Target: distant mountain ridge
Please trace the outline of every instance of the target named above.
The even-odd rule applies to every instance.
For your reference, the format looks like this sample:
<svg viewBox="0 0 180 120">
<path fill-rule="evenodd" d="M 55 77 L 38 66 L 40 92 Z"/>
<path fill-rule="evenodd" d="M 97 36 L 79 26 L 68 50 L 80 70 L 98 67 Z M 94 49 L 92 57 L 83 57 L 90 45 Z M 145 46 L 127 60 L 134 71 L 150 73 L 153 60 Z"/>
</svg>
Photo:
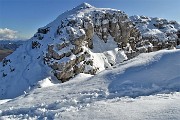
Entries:
<svg viewBox="0 0 180 120">
<path fill-rule="evenodd" d="M 0 40 L 0 49 L 7 49 L 15 51 L 13 50 L 15 50 L 21 45 L 27 41 L 17 40 L 15 41 L 11 40 Z"/>
<path fill-rule="evenodd" d="M 0 60 L 1 62 L 4 58 L 13 53 L 13 51 L 14 51 L 21 45 L 25 43 L 25 41 L 18 40 L 14 41 L 10 40 L 0 40 Z"/>
</svg>

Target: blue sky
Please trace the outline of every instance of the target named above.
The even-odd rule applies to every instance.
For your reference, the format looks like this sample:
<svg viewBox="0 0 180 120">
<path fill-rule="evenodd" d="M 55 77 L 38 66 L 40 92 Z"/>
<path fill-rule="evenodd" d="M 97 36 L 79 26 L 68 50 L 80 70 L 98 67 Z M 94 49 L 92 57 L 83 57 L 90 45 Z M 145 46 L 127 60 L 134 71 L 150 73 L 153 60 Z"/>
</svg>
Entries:
<svg viewBox="0 0 180 120">
<path fill-rule="evenodd" d="M 124 11 L 129 15 L 142 15 L 154 17 L 158 17 L 165 18 L 169 20 L 176 20 L 180 23 L 180 0 L 0 0 L 0 37 L 4 34 L 8 34 L 12 32 L 14 33 L 10 36 L 13 38 L 13 36 L 20 39 L 25 38 L 31 38 L 38 28 L 44 26 L 55 19 L 55 18 L 63 12 L 67 10 L 69 10 L 75 7 L 83 2 L 86 2 L 96 7 L 101 7 L 118 9 Z M 5 32 L 5 28 L 7 28 L 6 30 Z"/>
</svg>

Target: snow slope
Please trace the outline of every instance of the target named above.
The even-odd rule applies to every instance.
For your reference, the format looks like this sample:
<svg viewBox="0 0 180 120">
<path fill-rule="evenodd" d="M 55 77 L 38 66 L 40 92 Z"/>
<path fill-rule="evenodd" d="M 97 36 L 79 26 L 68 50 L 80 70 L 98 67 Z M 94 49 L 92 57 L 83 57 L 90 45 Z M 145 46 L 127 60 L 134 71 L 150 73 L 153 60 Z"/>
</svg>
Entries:
<svg viewBox="0 0 180 120">
<path fill-rule="evenodd" d="M 25 44 L 21 46 L 14 52 L 9 56 L 5 58 L 11 61 L 7 63 L 9 65 L 3 66 L 3 63 L 1 63 L 1 67 L 0 68 L 1 72 L 0 89 L 0 97 L 1 99 L 8 98 L 13 98 L 23 94 L 25 92 L 24 91 L 32 89 L 37 83 L 37 82 L 46 78 L 51 77 L 50 72 L 49 74 L 49 69 L 48 67 L 44 65 L 42 56 L 41 56 L 43 51 L 39 50 L 31 50 L 31 40 L 30 40 L 25 43 Z M 7 77 L 2 77 L 2 75 L 3 73 L 7 75 Z M 13 70 L 14 68 L 14 72 Z"/>
<path fill-rule="evenodd" d="M 91 76 L 86 74 L 81 74 L 69 81 L 65 83 L 61 84 L 55 84 L 51 86 L 46 86 L 47 80 L 42 81 L 39 87 L 21 96 L 6 102 L 4 100 L 0 106 L 0 119 L 84 119 L 111 119 L 115 120 L 124 119 L 132 120 L 141 119 L 156 119 L 160 120 L 169 119 L 179 119 L 180 115 L 180 103 L 179 105 L 180 95 L 179 91 L 180 89 L 180 81 L 179 83 L 180 76 L 179 72 L 180 62 L 179 63 L 180 55 L 180 50 L 161 50 L 161 51 L 143 54 L 140 55 L 128 61 L 121 63 L 123 64 L 116 65 L 114 69 L 102 71 L 102 72 L 95 76 Z M 44 87 L 42 84 L 44 82 Z"/>
</svg>

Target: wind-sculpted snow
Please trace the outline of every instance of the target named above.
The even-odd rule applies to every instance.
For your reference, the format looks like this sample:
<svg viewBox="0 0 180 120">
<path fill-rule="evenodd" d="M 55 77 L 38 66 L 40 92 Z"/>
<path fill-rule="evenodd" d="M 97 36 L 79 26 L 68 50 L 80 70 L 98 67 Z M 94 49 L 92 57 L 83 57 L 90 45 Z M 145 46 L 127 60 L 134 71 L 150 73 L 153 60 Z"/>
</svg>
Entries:
<svg viewBox="0 0 180 120">
<path fill-rule="evenodd" d="M 158 52 L 148 53 L 142 54 L 132 59 L 121 64 L 116 65 L 114 69 L 102 71 L 102 72 L 95 76 L 90 75 L 86 74 L 80 74 L 74 78 L 67 82 L 62 84 L 57 84 L 49 87 L 47 86 L 38 88 L 26 93 L 18 98 L 10 100 L 9 102 L 3 102 L 0 106 L 0 118 L 4 119 L 8 118 L 13 119 L 83 119 L 126 119 L 130 120 L 135 119 L 179 119 L 180 106 L 179 102 L 180 98 L 179 92 L 180 84 L 179 80 L 180 76 L 179 73 L 180 61 L 179 63 L 180 55 L 180 50 L 163 50 Z M 44 84 L 49 82 L 50 81 L 44 80 Z"/>
<path fill-rule="evenodd" d="M 108 88 L 109 88 L 109 92 L 114 94 L 116 96 L 128 96 L 135 97 L 143 95 L 149 95 L 157 93 L 167 93 L 176 91 L 180 91 L 180 79 L 179 70 L 180 66 L 179 61 L 180 52 L 170 53 L 163 53 L 161 50 L 161 53 L 157 56 L 153 58 L 147 59 L 148 58 L 143 58 L 144 56 L 143 54 L 132 60 L 138 60 L 138 57 L 147 60 L 145 64 L 140 66 L 134 66 L 129 68 L 125 70 L 123 74 L 117 72 L 116 74 L 112 73 L 107 74 L 107 77 L 111 82 Z M 120 71 L 124 67 L 120 65 L 117 69 Z"/>
</svg>

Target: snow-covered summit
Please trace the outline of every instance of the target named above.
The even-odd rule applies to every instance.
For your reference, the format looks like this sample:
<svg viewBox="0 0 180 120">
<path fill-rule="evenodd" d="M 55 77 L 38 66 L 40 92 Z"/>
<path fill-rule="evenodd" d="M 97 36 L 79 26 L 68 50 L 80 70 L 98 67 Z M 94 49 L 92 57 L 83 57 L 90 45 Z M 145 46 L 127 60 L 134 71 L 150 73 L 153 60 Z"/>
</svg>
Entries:
<svg viewBox="0 0 180 120">
<path fill-rule="evenodd" d="M 84 3 L 71 10 L 65 12 L 56 18 L 54 21 L 43 27 L 38 29 L 34 36 L 23 45 L 18 48 L 13 54 L 7 57 L 1 62 L 0 67 L 0 98 L 12 98 L 22 94 L 36 87 L 39 81 L 47 78 L 53 82 L 58 79 L 63 82 L 67 81 L 80 73 L 92 74 L 96 74 L 101 71 L 107 69 L 111 69 L 113 65 L 121 62 L 127 59 L 127 57 L 124 50 L 122 50 L 118 47 L 123 43 L 123 47 L 126 49 L 127 40 L 131 37 L 135 37 L 134 40 L 138 39 L 138 31 L 134 28 L 132 24 L 125 13 L 118 10 L 96 8 L 86 3 Z M 126 32 L 132 30 L 131 34 Z"/>
<path fill-rule="evenodd" d="M 48 45 L 48 50 L 44 57 L 45 61 L 54 71 L 56 77 L 63 82 L 67 81 L 70 78 L 82 72 L 90 74 L 95 74 L 107 68 L 109 68 L 113 65 L 126 59 L 127 57 L 124 52 L 124 49 L 128 54 L 131 50 L 134 50 L 133 46 L 128 44 L 128 41 L 131 37 L 131 41 L 138 41 L 140 36 L 138 30 L 133 26 L 132 22 L 128 19 L 127 15 L 122 12 L 118 10 L 97 8 L 91 6 L 85 3 L 83 3 L 77 7 L 60 15 L 56 20 L 46 26 L 37 30 L 39 31 L 34 35 L 34 39 L 43 40 L 50 39 L 48 38 L 53 38 L 54 41 Z M 34 48 L 37 48 L 36 44 L 42 44 L 38 41 L 34 41 Z M 97 63 L 98 59 L 103 60 L 101 65 Z M 101 48 L 100 46 L 104 44 L 104 43 L 108 43 Z M 93 53 L 101 52 L 98 54 L 93 54 Z M 117 55 L 121 57 L 117 59 Z M 125 49 L 128 49 L 127 52 Z"/>
<path fill-rule="evenodd" d="M 79 5 L 80 6 L 75 7 L 76 10 L 79 9 L 77 10 L 90 8 L 95 8 L 95 7 L 85 2 Z"/>
<path fill-rule="evenodd" d="M 65 12 L 59 16 L 52 22 L 43 27 L 38 29 L 34 36 L 24 44 L 17 49 L 13 54 L 5 58 L 0 64 L 0 98 L 12 98 L 27 92 L 39 86 L 39 81 L 43 80 L 51 82 L 57 82 L 58 79 L 60 83 L 61 82 L 65 82 L 78 75 L 82 73 L 93 75 L 97 74 L 104 70 L 111 69 L 118 64 L 124 61 L 134 57 L 141 53 L 146 52 L 150 52 L 161 49 L 163 48 L 156 48 L 157 46 L 149 41 L 145 41 L 142 39 L 140 31 L 138 29 L 128 17 L 125 13 L 121 11 L 108 8 L 96 8 L 86 3 L 84 3 L 71 10 Z M 170 42 L 164 47 L 170 49 L 176 45 Z"/>
</svg>

